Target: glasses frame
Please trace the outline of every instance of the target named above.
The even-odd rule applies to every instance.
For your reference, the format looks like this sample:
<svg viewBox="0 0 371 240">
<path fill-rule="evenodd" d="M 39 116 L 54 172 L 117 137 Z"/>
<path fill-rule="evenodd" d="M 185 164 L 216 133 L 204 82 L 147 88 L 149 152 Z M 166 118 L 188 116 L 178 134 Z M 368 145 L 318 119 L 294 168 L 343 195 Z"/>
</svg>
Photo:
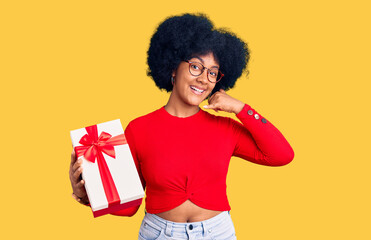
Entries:
<svg viewBox="0 0 371 240">
<path fill-rule="evenodd" d="M 192 62 L 187 60 L 183 60 L 183 61 L 188 63 L 189 65 L 189 71 L 192 76 L 198 76 L 202 75 L 205 69 L 207 69 L 207 77 L 208 81 L 212 83 L 216 83 L 220 81 L 223 77 L 224 75 L 218 68 L 218 70 L 220 77 L 217 81 L 214 82 L 209 79 L 210 69 L 206 67 L 201 63 L 197 62 Z M 200 74 L 196 75 L 191 72 L 191 64 L 193 63 L 197 63 L 201 65 L 203 67 Z"/>
</svg>

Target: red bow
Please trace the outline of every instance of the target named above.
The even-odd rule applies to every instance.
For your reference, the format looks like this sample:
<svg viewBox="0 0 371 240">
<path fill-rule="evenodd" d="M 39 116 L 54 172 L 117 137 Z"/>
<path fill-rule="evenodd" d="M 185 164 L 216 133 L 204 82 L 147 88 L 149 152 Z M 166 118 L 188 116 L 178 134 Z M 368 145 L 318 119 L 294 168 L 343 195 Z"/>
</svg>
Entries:
<svg viewBox="0 0 371 240">
<path fill-rule="evenodd" d="M 98 136 L 97 125 L 93 125 L 85 128 L 87 132 L 78 142 L 84 146 L 76 146 L 75 151 L 78 157 L 83 156 L 87 160 L 93 163 L 95 163 L 96 158 L 103 186 L 108 202 L 110 206 L 116 204 L 120 202 L 119 196 L 112 177 L 106 162 L 102 153 L 103 152 L 113 158 L 115 158 L 114 146 L 126 144 L 127 142 L 124 134 L 122 134 L 112 137 L 109 133 L 103 132 Z"/>
<path fill-rule="evenodd" d="M 109 133 L 103 132 L 98 137 L 96 125 L 85 128 L 89 134 L 85 134 L 78 142 L 84 146 L 78 146 L 74 149 L 76 149 L 76 153 L 78 157 L 84 155 L 84 158 L 93 163 L 94 163 L 99 151 L 103 152 L 113 158 L 115 158 L 114 146 L 119 145 L 127 144 L 127 142 L 124 133 L 114 137 L 112 137 Z"/>
</svg>

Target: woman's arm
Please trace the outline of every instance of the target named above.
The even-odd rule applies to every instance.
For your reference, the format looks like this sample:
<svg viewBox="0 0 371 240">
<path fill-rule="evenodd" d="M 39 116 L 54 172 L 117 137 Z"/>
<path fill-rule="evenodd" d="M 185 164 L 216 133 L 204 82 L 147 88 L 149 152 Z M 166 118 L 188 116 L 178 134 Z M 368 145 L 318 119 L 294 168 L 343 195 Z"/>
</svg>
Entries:
<svg viewBox="0 0 371 240">
<path fill-rule="evenodd" d="M 220 90 L 209 99 L 209 105 L 204 107 L 211 109 L 225 111 L 235 113 L 237 117 L 243 124 L 231 119 L 231 123 L 233 126 L 234 136 L 236 136 L 236 145 L 232 155 L 237 156 L 255 163 L 270 166 L 281 166 L 290 163 L 294 157 L 294 152 L 290 145 L 285 138 L 277 128 L 248 105 L 226 94 L 224 90 Z"/>
<path fill-rule="evenodd" d="M 110 214 L 117 216 L 124 216 L 131 217 L 136 214 L 136 213 L 140 207 L 140 205 L 136 206 L 128 208 L 112 213 Z"/>
<path fill-rule="evenodd" d="M 243 108 L 236 116 L 244 125 L 232 119 L 234 125 L 233 127 L 237 134 L 237 141 L 233 155 L 237 156 L 255 163 L 270 166 L 282 166 L 291 162 L 295 156 L 292 148 L 285 138 L 277 128 L 248 105 L 246 103 Z"/>
</svg>

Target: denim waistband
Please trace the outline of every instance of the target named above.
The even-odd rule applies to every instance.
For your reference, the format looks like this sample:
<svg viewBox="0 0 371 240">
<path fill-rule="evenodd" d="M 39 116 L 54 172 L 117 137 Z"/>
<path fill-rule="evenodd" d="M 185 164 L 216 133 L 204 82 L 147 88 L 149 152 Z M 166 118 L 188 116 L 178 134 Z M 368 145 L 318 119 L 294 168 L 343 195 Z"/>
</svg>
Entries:
<svg viewBox="0 0 371 240">
<path fill-rule="evenodd" d="M 212 227 L 217 225 L 227 217 L 229 217 L 229 211 L 224 211 L 219 214 L 213 217 L 203 221 L 193 222 L 177 222 L 169 221 L 160 217 L 155 214 L 152 214 L 145 212 L 145 218 L 146 218 L 162 229 L 165 229 L 165 232 L 169 234 L 173 231 L 183 232 L 187 232 L 187 229 L 192 229 L 196 231 L 200 231 L 205 232 L 212 228 Z"/>
</svg>

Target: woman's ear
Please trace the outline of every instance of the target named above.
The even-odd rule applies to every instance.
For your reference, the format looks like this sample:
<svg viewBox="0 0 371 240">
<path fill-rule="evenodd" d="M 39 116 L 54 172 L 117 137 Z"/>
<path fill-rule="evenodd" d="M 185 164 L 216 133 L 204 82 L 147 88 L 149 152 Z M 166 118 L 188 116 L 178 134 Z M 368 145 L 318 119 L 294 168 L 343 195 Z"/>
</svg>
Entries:
<svg viewBox="0 0 371 240">
<path fill-rule="evenodd" d="M 171 76 L 172 74 L 171 79 L 171 84 L 174 85 L 175 79 L 175 71 L 174 69 L 172 73 Z"/>
</svg>

